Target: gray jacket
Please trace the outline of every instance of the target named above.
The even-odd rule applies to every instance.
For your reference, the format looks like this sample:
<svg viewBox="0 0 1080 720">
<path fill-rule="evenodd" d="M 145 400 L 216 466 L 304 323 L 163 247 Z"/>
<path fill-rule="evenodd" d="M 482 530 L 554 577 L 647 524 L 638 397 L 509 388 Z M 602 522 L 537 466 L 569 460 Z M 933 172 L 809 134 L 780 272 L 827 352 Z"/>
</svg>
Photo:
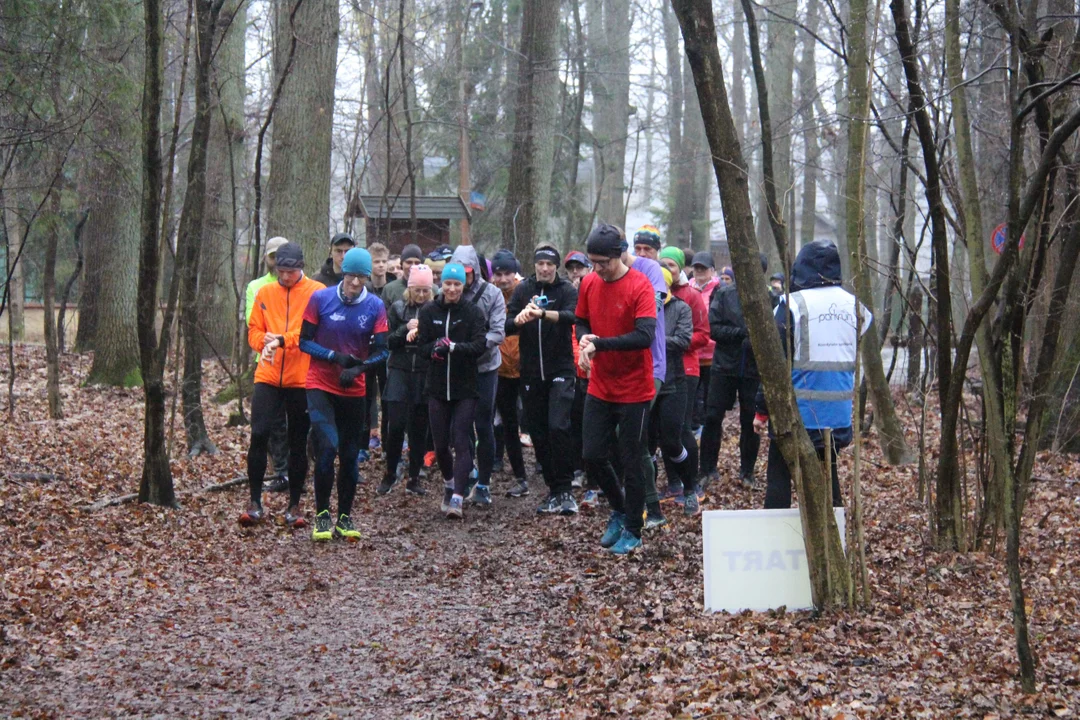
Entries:
<svg viewBox="0 0 1080 720">
<path fill-rule="evenodd" d="M 451 260 L 473 269 L 474 281 L 463 293 L 462 302 L 469 302 L 477 305 L 483 313 L 487 322 L 486 335 L 487 350 L 478 360 L 478 371 L 482 373 L 495 370 L 501 366 L 501 355 L 499 347 L 505 339 L 506 310 L 503 295 L 497 287 L 483 280 L 478 256 L 474 247 L 463 245 L 454 250 Z"/>
</svg>

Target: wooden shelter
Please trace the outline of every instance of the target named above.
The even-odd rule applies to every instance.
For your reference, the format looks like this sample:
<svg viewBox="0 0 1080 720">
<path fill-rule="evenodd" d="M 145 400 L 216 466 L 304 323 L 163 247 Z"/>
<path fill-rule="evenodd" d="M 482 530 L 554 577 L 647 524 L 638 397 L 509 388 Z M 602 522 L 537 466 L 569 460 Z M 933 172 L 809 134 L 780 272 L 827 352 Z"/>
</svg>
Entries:
<svg viewBox="0 0 1080 720">
<path fill-rule="evenodd" d="M 384 197 L 380 195 L 358 195 L 350 206 L 350 217 L 364 217 L 367 243 L 381 242 L 387 246 L 392 254 L 400 253 L 405 245 L 415 243 L 427 254 L 440 245 L 450 245 L 450 222 L 472 219 L 467 205 L 457 196 L 417 196 L 416 201 L 417 234 L 413 237 L 409 196 Z"/>
</svg>

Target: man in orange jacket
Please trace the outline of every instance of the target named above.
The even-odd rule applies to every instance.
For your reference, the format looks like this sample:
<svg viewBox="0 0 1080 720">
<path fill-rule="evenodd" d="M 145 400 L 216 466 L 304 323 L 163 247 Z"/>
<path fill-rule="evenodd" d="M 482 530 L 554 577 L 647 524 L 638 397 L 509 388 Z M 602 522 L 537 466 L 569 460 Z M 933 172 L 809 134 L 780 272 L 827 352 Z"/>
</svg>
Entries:
<svg viewBox="0 0 1080 720">
<path fill-rule="evenodd" d="M 247 463 L 250 497 L 249 505 L 239 518 L 240 525 L 255 525 L 264 519 L 261 497 L 267 462 L 267 447 L 274 420 L 284 406 L 287 421 L 289 484 L 290 500 L 284 519 L 289 527 L 300 528 L 306 524 L 299 506 L 307 471 L 306 442 L 310 425 L 305 386 L 310 356 L 300 351 L 299 342 L 304 312 L 313 293 L 325 286 L 305 276 L 302 249 L 289 241 L 277 249 L 277 280 L 261 288 L 257 293 L 249 322 L 248 342 L 251 348 L 261 354 L 255 372 L 251 411 L 252 431 Z"/>
</svg>

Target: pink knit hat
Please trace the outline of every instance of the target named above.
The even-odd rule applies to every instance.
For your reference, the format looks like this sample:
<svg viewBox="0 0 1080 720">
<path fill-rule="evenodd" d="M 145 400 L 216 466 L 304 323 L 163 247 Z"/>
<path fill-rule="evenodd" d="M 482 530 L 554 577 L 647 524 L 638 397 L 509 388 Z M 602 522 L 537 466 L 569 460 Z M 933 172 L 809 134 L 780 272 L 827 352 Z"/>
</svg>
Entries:
<svg viewBox="0 0 1080 720">
<path fill-rule="evenodd" d="M 433 285 L 433 273 L 431 268 L 424 265 L 416 265 L 411 270 L 408 279 L 407 286 L 410 288 L 417 287 L 430 289 Z"/>
</svg>

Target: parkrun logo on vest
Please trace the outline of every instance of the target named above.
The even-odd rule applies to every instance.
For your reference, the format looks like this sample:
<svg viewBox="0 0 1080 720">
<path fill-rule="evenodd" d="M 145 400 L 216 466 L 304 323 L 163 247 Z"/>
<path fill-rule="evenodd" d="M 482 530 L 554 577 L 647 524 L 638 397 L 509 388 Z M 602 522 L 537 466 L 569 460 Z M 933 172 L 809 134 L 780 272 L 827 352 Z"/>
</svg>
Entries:
<svg viewBox="0 0 1080 720">
<path fill-rule="evenodd" d="M 818 315 L 817 322 L 829 322 L 840 321 L 854 326 L 855 319 L 851 312 L 843 308 L 839 308 L 835 303 L 830 305 L 828 311 Z"/>
</svg>

